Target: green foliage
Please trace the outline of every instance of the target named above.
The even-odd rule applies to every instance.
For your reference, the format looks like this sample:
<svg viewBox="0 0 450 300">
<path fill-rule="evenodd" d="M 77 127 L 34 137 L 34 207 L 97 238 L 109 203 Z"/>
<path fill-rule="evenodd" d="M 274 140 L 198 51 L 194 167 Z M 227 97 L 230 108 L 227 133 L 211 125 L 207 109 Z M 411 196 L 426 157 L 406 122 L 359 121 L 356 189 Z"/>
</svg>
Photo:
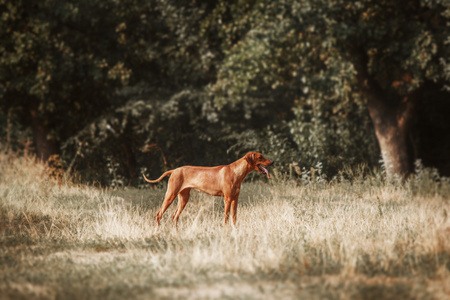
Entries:
<svg viewBox="0 0 450 300">
<path fill-rule="evenodd" d="M 73 166 L 89 180 L 96 180 L 108 184 L 119 177 L 126 178 L 123 183 L 128 184 L 132 182 L 136 184 L 143 181 L 141 176 L 142 172 L 149 172 L 151 177 L 156 177 L 160 175 L 161 170 L 175 167 L 187 162 L 191 164 L 205 164 L 205 161 L 224 164 L 230 162 L 225 152 L 230 145 L 216 136 L 219 131 L 216 111 L 208 107 L 204 92 L 188 89 L 172 94 L 155 90 L 148 90 L 146 95 L 139 95 L 143 98 L 132 99 L 109 115 L 100 117 L 88 125 L 75 136 L 67 140 L 63 147 L 66 158 L 73 158 Z"/>
<path fill-rule="evenodd" d="M 331 177 L 346 165 L 355 165 L 365 162 L 371 167 L 378 162 L 379 151 L 365 105 L 365 97 L 357 83 L 357 76 L 361 65 L 365 65 L 394 106 L 404 94 L 420 88 L 429 96 L 434 89 L 440 90 L 439 100 L 445 98 L 441 88 L 449 85 L 448 60 L 450 49 L 447 37 L 450 8 L 446 1 L 355 1 L 217 1 L 179 1 L 175 3 L 160 0 L 92 1 L 20 1 L 2 0 L 0 4 L 2 11 L 0 29 L 0 123 L 15 125 L 1 134 L 23 136 L 31 125 L 29 115 L 31 107 L 37 108 L 40 118 L 49 130 L 46 137 L 59 143 L 70 172 L 77 171 L 86 179 L 107 184 L 139 184 L 140 173 L 146 171 L 154 178 L 164 169 L 186 164 L 212 165 L 229 163 L 250 150 L 257 150 L 276 160 L 283 171 L 294 162 L 308 170 L 321 163 L 324 172 Z M 446 126 L 440 126 L 440 132 L 445 132 Z"/>
<path fill-rule="evenodd" d="M 100 1 L 65 2 L 43 1 L 34 2 L 26 1 L 2 1 L 3 14 L 0 29 L 1 33 L 0 86 L 0 106 L 3 111 L 11 111 L 21 117 L 23 123 L 29 125 L 29 109 L 36 107 L 40 117 L 49 128 L 53 140 L 64 140 L 80 129 L 84 122 L 89 121 L 111 104 L 111 88 L 127 83 L 130 71 L 121 59 L 121 52 L 115 43 L 116 36 L 114 23 L 116 18 L 111 12 L 111 3 Z"/>
<path fill-rule="evenodd" d="M 393 108 L 401 102 L 405 94 L 419 88 L 427 89 L 427 82 L 433 82 L 442 87 L 449 80 L 443 68 L 446 62 L 440 62 L 440 58 L 450 56 L 450 48 L 447 41 L 449 5 L 444 2 L 433 2 L 383 1 L 375 3 L 371 1 L 344 2 L 338 1 L 313 1 L 275 2 L 251 1 L 241 5 L 225 4 L 220 5 L 221 20 L 226 20 L 230 14 L 235 14 L 221 29 L 226 41 L 224 62 L 218 72 L 218 79 L 211 88 L 217 104 L 243 102 L 254 110 L 268 110 L 275 113 L 278 107 L 291 107 L 295 115 L 286 118 L 290 139 L 295 145 L 290 151 L 304 165 L 313 166 L 319 161 L 323 162 L 326 170 L 334 173 L 345 164 L 352 164 L 365 161 L 372 165 L 376 163 L 379 152 L 363 101 L 365 96 L 356 82 L 356 77 L 362 68 L 367 69 Z"/>
</svg>

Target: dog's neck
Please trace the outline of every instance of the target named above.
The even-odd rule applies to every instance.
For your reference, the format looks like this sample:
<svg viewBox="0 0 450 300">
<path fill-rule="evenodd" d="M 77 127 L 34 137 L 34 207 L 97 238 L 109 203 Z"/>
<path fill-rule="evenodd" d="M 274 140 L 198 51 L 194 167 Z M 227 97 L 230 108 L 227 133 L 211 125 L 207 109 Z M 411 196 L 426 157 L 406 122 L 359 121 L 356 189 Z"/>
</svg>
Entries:
<svg viewBox="0 0 450 300">
<path fill-rule="evenodd" d="M 242 182 L 246 177 L 253 169 L 246 159 L 244 157 L 232 163 L 230 166 L 234 166 L 235 173 L 236 175 L 237 181 Z"/>
</svg>

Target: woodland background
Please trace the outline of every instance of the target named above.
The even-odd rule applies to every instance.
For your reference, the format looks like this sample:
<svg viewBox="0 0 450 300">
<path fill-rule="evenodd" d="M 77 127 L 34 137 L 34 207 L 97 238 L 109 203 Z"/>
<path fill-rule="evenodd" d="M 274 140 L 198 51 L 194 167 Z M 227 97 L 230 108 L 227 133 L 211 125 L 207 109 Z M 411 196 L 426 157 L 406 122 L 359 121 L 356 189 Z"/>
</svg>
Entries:
<svg viewBox="0 0 450 300">
<path fill-rule="evenodd" d="M 225 164 L 235 160 L 250 150 L 256 150 L 275 160 L 280 172 L 288 172 L 290 166 L 298 166 L 304 174 L 313 168 L 331 178 L 346 166 L 364 165 L 369 169 L 389 160 L 395 167 L 393 173 L 404 177 L 413 171 L 414 161 L 421 160 L 423 165 L 437 168 L 441 175 L 450 176 L 450 3 L 444 0 L 398 1 L 340 1 L 336 0 L 258 1 L 198 1 L 128 0 L 52 1 L 0 0 L 0 142 L 14 152 L 33 152 L 82 180 L 115 186 L 141 184 L 141 172 L 157 178 L 163 170 L 187 164 L 198 165 Z"/>
</svg>

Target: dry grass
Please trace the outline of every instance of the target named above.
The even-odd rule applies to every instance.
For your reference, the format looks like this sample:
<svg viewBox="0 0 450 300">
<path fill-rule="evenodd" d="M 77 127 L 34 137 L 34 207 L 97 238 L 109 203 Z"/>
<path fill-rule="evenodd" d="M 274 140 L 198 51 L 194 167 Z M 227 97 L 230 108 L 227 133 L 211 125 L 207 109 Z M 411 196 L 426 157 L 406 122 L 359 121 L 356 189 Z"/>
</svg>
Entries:
<svg viewBox="0 0 450 300">
<path fill-rule="evenodd" d="M 47 178 L 45 167 L 26 157 L 15 157 L 2 153 L 0 157 L 0 299 L 70 299 L 105 298 L 112 299 L 135 298 L 167 299 L 186 298 L 204 299 L 217 298 L 268 299 L 275 298 L 294 299 L 448 299 L 450 295 L 450 184 L 445 178 L 437 181 L 425 170 L 404 185 L 384 183 L 377 175 L 364 179 L 357 175 L 350 181 L 342 179 L 326 183 L 319 180 L 300 185 L 290 181 L 246 182 L 241 191 L 237 226 L 222 226 L 223 205 L 221 199 L 194 192 L 180 219 L 178 232 L 173 230 L 170 217 L 176 208 L 174 204 L 164 216 L 161 230 L 155 233 L 154 216 L 162 201 L 164 187 L 154 190 L 110 190 L 66 183 L 60 185 Z"/>
</svg>

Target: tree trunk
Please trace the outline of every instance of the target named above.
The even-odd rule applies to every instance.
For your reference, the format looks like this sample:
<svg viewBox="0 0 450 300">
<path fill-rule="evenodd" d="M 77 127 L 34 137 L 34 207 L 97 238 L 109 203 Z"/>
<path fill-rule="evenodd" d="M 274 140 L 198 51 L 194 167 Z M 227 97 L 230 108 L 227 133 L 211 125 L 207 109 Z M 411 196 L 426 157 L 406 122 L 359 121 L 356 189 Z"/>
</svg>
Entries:
<svg viewBox="0 0 450 300">
<path fill-rule="evenodd" d="M 397 107 L 392 107 L 373 95 L 367 95 L 369 113 L 373 123 L 375 131 L 380 147 L 383 160 L 386 170 L 387 176 L 390 177 L 397 175 L 404 179 L 413 172 L 414 154 L 413 149 L 413 145 L 411 137 L 411 125 L 413 118 L 413 112 L 415 104 L 415 100 L 413 95 L 406 96 Z"/>
<path fill-rule="evenodd" d="M 52 141 L 47 138 L 49 130 L 42 120 L 38 115 L 38 111 L 37 106 L 33 105 L 29 109 L 29 114 L 30 114 L 33 136 L 34 142 L 36 149 L 36 155 L 38 160 L 47 161 L 51 155 L 58 153 L 58 149 L 56 143 Z"/>
<path fill-rule="evenodd" d="M 369 73 L 367 69 L 367 56 L 363 54 L 361 59 L 357 64 L 357 78 L 358 84 L 363 94 L 367 100 L 368 110 L 373 123 L 376 135 L 381 151 L 383 161 L 386 169 L 387 177 L 392 178 L 395 174 L 404 179 L 413 172 L 413 168 L 415 156 L 411 128 L 419 92 L 418 90 L 402 97 L 397 95 L 393 96 L 388 94 Z"/>
</svg>

